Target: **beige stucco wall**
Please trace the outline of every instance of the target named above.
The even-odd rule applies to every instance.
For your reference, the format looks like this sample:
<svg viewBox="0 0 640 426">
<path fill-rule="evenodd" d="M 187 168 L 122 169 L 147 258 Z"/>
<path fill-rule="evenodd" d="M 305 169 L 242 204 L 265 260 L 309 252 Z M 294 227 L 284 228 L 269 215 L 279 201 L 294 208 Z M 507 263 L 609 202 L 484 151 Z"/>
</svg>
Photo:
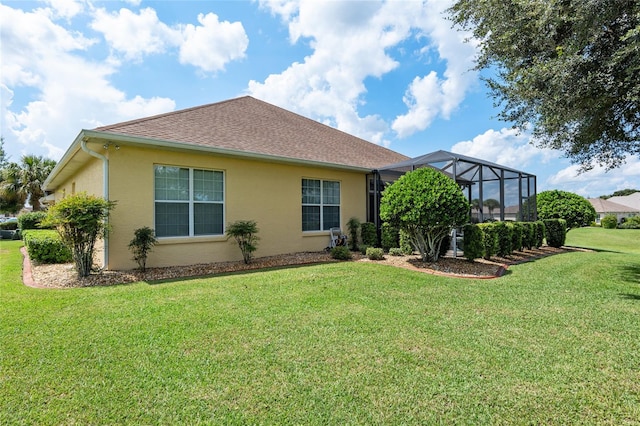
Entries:
<svg viewBox="0 0 640 426">
<path fill-rule="evenodd" d="M 109 269 L 131 269 L 135 267 L 128 246 L 135 229 L 145 226 L 154 227 L 154 164 L 221 170 L 225 172 L 225 224 L 238 220 L 254 220 L 258 223 L 260 240 L 254 256 L 259 257 L 294 252 L 323 250 L 329 243 L 329 232 L 302 232 L 301 203 L 301 179 L 306 178 L 336 180 L 341 182 L 341 222 L 344 230 L 349 219 L 354 216 L 364 222 L 366 215 L 366 193 L 365 174 L 361 173 L 233 158 L 201 153 L 196 154 L 156 149 L 152 150 L 122 145 L 119 150 L 109 148 L 109 171 L 110 199 L 118 203 L 110 218 L 112 229 L 109 239 Z M 223 236 L 164 238 L 153 250 L 146 265 L 150 267 L 216 262 L 243 259 L 235 240 Z M 88 169 L 82 178 L 76 177 L 76 191 L 80 188 L 79 181 L 87 179 L 91 182 L 94 178 Z"/>
</svg>

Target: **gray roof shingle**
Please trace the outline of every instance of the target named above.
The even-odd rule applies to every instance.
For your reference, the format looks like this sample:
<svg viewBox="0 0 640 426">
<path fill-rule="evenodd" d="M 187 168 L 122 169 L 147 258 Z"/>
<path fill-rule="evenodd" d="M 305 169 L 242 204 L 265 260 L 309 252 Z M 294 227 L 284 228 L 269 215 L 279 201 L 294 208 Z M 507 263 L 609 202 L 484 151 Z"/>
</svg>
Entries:
<svg viewBox="0 0 640 426">
<path fill-rule="evenodd" d="M 207 147 L 298 160 L 335 164 L 354 167 L 374 169 L 409 159 L 404 155 L 325 125 L 318 122 L 249 96 L 239 98 L 120 123 L 100 127 L 93 130 L 100 132 L 152 139 L 200 147 Z"/>
</svg>

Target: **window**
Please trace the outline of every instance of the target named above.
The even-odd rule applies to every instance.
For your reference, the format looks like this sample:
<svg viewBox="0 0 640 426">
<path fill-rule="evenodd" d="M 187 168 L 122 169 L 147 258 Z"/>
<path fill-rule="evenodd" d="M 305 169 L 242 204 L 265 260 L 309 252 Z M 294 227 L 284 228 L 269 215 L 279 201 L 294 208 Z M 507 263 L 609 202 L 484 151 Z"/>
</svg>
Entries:
<svg viewBox="0 0 640 426">
<path fill-rule="evenodd" d="M 326 181 L 311 179 L 302 179 L 302 231 L 311 231 L 328 230 L 333 227 L 340 227 L 340 183 L 335 181 Z"/>
<path fill-rule="evenodd" d="M 205 170 L 166 166 L 155 166 L 155 232 L 158 237 L 192 236 L 205 235 L 223 235 L 224 211 L 224 174 L 220 171 Z"/>
</svg>

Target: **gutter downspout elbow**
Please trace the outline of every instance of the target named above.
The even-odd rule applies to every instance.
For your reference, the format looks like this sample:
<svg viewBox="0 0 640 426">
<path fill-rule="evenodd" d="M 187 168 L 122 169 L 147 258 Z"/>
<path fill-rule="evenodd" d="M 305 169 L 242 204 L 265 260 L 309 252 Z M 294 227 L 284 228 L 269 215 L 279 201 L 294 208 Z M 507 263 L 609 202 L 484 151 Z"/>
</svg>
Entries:
<svg viewBox="0 0 640 426">
<path fill-rule="evenodd" d="M 83 151 L 96 158 L 102 160 L 103 164 L 103 198 L 108 201 L 109 199 L 109 175 L 108 158 L 100 153 L 93 151 L 87 147 L 87 139 L 83 138 L 81 141 L 81 147 Z M 104 263 L 103 268 L 107 268 L 108 266 L 109 255 L 108 234 L 105 234 L 104 241 Z"/>
</svg>

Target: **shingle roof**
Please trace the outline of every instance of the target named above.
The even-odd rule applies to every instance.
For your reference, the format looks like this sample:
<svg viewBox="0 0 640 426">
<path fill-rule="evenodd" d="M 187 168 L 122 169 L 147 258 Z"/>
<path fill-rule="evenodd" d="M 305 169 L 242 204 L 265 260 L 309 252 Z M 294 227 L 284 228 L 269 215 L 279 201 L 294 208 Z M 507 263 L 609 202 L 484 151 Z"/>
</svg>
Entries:
<svg viewBox="0 0 640 426">
<path fill-rule="evenodd" d="M 348 134 L 310 119 L 249 96 L 248 96 L 126 122 L 99 127 L 95 131 L 185 144 L 195 146 L 214 148 L 292 159 L 335 164 L 372 169 L 409 159 L 404 155 Z"/>
<path fill-rule="evenodd" d="M 616 203 L 605 199 L 597 198 L 592 198 L 587 199 L 598 213 L 631 213 L 640 212 L 640 210 L 627 206 Z"/>
</svg>

